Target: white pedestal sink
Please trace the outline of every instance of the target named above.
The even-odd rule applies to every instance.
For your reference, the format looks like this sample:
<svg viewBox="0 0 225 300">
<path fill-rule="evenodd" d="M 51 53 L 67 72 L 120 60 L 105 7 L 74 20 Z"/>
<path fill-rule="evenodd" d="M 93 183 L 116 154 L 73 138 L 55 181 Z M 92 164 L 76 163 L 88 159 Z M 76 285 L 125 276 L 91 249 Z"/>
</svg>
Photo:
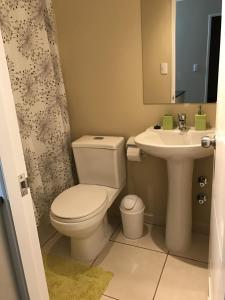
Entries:
<svg viewBox="0 0 225 300">
<path fill-rule="evenodd" d="M 135 137 L 135 142 L 138 147 L 148 154 L 167 160 L 168 178 L 168 198 L 167 209 L 166 232 L 166 244 L 169 250 L 177 252 L 181 252 L 187 249 L 191 242 L 192 226 L 192 185 L 193 165 L 194 159 L 197 159 L 209 156 L 213 154 L 213 149 L 211 148 L 205 149 L 201 147 L 201 138 L 207 135 L 213 138 L 214 130 L 197 131 L 192 128 L 184 132 L 177 129 L 170 130 L 155 129 L 151 128 L 146 130 L 146 131 Z"/>
</svg>

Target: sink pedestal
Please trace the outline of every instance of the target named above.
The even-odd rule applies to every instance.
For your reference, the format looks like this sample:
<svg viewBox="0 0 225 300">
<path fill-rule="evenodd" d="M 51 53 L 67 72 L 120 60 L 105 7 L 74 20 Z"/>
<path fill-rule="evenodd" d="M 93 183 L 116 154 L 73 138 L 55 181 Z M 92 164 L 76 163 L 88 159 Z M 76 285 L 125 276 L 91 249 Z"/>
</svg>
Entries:
<svg viewBox="0 0 225 300">
<path fill-rule="evenodd" d="M 181 252 L 187 249 L 191 243 L 192 227 L 192 186 L 193 164 L 193 160 L 184 158 L 179 160 L 171 159 L 167 160 L 168 176 L 168 196 L 167 209 L 166 232 L 166 244 L 168 249 L 177 252 Z"/>
<path fill-rule="evenodd" d="M 181 252 L 186 250 L 191 243 L 192 229 L 192 184 L 193 166 L 194 160 L 213 155 L 213 149 L 211 148 L 206 149 L 201 147 L 201 138 L 207 135 L 212 137 L 216 132 L 212 129 L 201 131 L 196 131 L 193 127 L 183 133 L 178 129 L 170 130 L 156 129 L 150 128 L 135 137 L 135 142 L 138 147 L 148 154 L 167 160 L 169 189 L 168 190 L 167 216 L 166 227 L 166 244 L 169 250 L 176 252 Z"/>
</svg>

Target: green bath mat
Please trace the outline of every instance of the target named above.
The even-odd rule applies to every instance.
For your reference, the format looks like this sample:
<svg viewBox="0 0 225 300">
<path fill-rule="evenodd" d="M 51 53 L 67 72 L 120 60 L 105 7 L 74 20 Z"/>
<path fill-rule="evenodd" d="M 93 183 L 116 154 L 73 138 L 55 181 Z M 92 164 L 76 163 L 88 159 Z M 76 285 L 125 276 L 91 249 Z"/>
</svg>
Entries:
<svg viewBox="0 0 225 300">
<path fill-rule="evenodd" d="M 112 278 L 113 274 L 111 272 L 107 272 L 97 267 L 90 267 L 77 262 L 73 259 L 61 257 L 53 255 L 48 255 L 43 257 L 46 276 L 50 299 L 53 300 L 99 300 L 102 294 L 106 288 Z"/>
</svg>

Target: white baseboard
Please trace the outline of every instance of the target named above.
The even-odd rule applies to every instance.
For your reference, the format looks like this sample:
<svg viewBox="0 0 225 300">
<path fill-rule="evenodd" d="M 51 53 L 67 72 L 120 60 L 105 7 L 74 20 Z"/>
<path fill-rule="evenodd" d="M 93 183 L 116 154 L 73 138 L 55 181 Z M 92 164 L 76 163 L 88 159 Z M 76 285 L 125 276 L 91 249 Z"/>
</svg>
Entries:
<svg viewBox="0 0 225 300">
<path fill-rule="evenodd" d="M 42 247 L 42 253 L 45 255 L 47 255 L 51 249 L 57 242 L 62 236 L 60 233 L 56 232 L 55 235 L 50 238 Z"/>
<path fill-rule="evenodd" d="M 165 217 L 161 216 L 156 216 L 152 214 L 145 213 L 144 218 L 144 222 L 148 224 L 163 226 L 165 226 Z"/>
<path fill-rule="evenodd" d="M 165 217 L 161 216 L 156 216 L 152 214 L 146 213 L 145 212 L 144 219 L 145 223 L 154 225 L 165 226 L 166 222 Z M 197 222 L 195 224 L 194 222 L 192 226 L 193 232 L 195 232 L 201 234 L 209 235 L 209 224 Z"/>
<path fill-rule="evenodd" d="M 194 232 L 202 234 L 209 235 L 210 229 L 210 225 L 206 223 L 195 222 L 197 223 L 193 223 L 192 227 L 193 231 Z"/>
<path fill-rule="evenodd" d="M 156 225 L 161 226 L 165 226 L 165 217 L 161 216 L 156 216 L 152 214 L 146 213 L 145 212 L 144 218 L 144 222 L 148 224 Z M 43 245 L 42 250 L 43 254 L 47 254 L 49 251 L 62 235 L 58 233 L 56 233 Z M 208 234 L 209 232 L 209 225 L 204 223 L 194 223 L 193 226 L 193 231 L 197 233 L 204 234 Z M 121 223 L 121 220 L 120 215 L 114 215 L 113 218 L 115 223 Z M 209 298 L 209 300 L 213 300 L 211 299 Z"/>
</svg>

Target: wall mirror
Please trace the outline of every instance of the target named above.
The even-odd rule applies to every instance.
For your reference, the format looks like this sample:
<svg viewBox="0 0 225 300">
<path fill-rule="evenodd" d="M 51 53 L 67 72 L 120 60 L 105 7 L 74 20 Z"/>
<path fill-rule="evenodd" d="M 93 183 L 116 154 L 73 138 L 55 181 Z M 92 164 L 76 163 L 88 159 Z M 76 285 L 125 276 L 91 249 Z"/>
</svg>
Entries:
<svg viewBox="0 0 225 300">
<path fill-rule="evenodd" d="M 221 20 L 222 0 L 141 0 L 141 19 L 142 41 L 143 77 L 143 92 L 145 104 L 174 103 L 215 103 L 217 100 L 217 91 L 219 60 L 220 44 Z"/>
</svg>

